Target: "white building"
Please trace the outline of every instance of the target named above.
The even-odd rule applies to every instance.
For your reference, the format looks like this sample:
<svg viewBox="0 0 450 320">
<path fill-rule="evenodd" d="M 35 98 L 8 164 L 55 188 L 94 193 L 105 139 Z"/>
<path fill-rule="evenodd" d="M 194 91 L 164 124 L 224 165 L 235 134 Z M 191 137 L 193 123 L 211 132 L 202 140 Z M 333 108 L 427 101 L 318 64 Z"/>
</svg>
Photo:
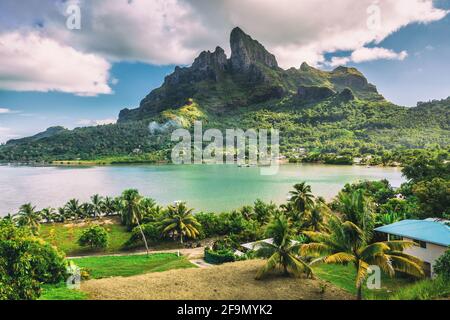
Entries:
<svg viewBox="0 0 450 320">
<path fill-rule="evenodd" d="M 405 253 L 415 256 L 424 261 L 425 265 L 425 273 L 429 276 L 434 276 L 434 265 L 436 261 L 445 251 L 449 249 L 450 243 L 450 227 L 447 225 L 450 221 L 435 219 L 428 219 L 424 220 L 405 220 L 392 224 L 380 227 L 374 230 L 388 235 L 388 240 L 401 239 L 408 241 L 413 241 L 416 245 L 405 250 Z"/>
</svg>

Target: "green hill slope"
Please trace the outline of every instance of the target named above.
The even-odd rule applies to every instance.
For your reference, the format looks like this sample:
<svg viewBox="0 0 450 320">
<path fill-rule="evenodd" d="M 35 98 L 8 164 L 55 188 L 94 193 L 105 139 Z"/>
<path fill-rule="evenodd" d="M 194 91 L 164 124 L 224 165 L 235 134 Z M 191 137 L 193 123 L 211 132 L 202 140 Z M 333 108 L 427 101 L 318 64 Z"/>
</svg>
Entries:
<svg viewBox="0 0 450 320">
<path fill-rule="evenodd" d="M 206 51 L 201 53 L 190 67 L 178 68 L 166 78 L 162 86 L 154 90 L 143 99 L 138 109 L 120 111 L 118 124 L 69 130 L 61 128 L 52 129 L 32 137 L 11 141 L 0 147 L 0 161 L 16 161 L 89 160 L 110 157 L 120 157 L 162 159 L 170 155 L 170 129 L 179 126 L 189 128 L 196 119 L 202 121 L 205 128 L 275 128 L 280 129 L 281 151 L 288 156 L 295 156 L 298 148 L 306 148 L 310 154 L 333 154 L 350 156 L 369 155 L 381 156 L 386 151 L 435 147 L 449 148 L 450 142 L 450 99 L 419 104 L 414 109 L 397 106 L 385 100 L 356 68 L 339 67 L 331 71 L 322 71 L 303 63 L 300 68 L 280 69 L 276 57 L 240 29 L 235 27 L 230 36 L 231 58 L 227 57 L 223 49 L 218 46 L 214 52 Z"/>
</svg>

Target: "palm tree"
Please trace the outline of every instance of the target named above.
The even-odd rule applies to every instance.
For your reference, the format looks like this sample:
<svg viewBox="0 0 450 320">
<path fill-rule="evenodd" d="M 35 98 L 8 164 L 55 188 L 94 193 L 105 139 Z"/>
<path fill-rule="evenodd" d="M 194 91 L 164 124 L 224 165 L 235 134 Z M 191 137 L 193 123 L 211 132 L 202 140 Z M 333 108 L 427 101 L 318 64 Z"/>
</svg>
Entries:
<svg viewBox="0 0 450 320">
<path fill-rule="evenodd" d="M 424 274 L 422 268 L 422 262 L 418 259 L 410 255 L 403 253 L 403 249 L 410 247 L 414 243 L 406 241 L 396 241 L 378 242 L 369 244 L 364 231 L 351 221 L 343 221 L 338 217 L 333 216 L 329 221 L 329 226 L 330 232 L 316 232 L 306 231 L 304 232 L 313 242 L 301 246 L 301 254 L 304 256 L 319 256 L 319 258 L 314 260 L 311 265 L 316 263 L 337 264 L 345 264 L 352 263 L 356 269 L 356 277 L 357 299 L 362 299 L 362 288 L 363 282 L 367 277 L 370 265 L 378 265 L 387 275 L 394 276 L 396 271 L 405 273 L 421 278 Z"/>
<path fill-rule="evenodd" d="M 120 200 L 120 211 L 122 223 L 130 230 L 135 226 L 136 226 L 138 222 L 142 220 L 142 208 L 141 203 L 142 197 L 137 190 L 133 189 L 129 189 L 124 191 Z"/>
<path fill-rule="evenodd" d="M 304 182 L 294 185 L 294 191 L 289 192 L 291 196 L 289 201 L 293 203 L 294 207 L 299 213 L 303 213 L 307 210 L 311 209 L 313 207 L 314 203 L 314 196 L 311 192 L 311 186 L 308 185 Z"/>
<path fill-rule="evenodd" d="M 31 205 L 31 203 L 29 203 L 21 206 L 17 215 L 18 223 L 21 226 L 26 226 L 28 227 L 32 230 L 33 234 L 37 234 L 39 229 L 40 225 L 41 218 L 39 212 L 36 211 L 36 207 Z"/>
<path fill-rule="evenodd" d="M 173 237 L 179 237 L 181 243 L 183 244 L 183 236 L 187 236 L 189 238 L 196 238 L 199 234 L 199 229 L 200 225 L 195 218 L 192 213 L 194 209 L 188 209 L 185 203 L 181 203 L 168 207 L 165 220 L 164 218 L 161 223 L 162 229 L 163 234 L 169 234 Z"/>
<path fill-rule="evenodd" d="M 295 276 L 300 276 L 301 274 L 305 274 L 310 277 L 313 277 L 312 269 L 302 260 L 298 256 L 300 245 L 294 242 L 292 236 L 293 230 L 291 220 L 282 214 L 276 216 L 267 228 L 267 235 L 273 238 L 273 243 L 261 242 L 257 243 L 259 247 L 256 252 L 257 256 L 269 259 L 268 260 L 265 266 L 259 270 L 256 276 L 257 280 L 261 279 L 270 271 L 280 266 L 284 271 L 285 275 L 293 274 Z"/>
<path fill-rule="evenodd" d="M 103 214 L 104 210 L 104 201 L 102 197 L 100 195 L 96 194 L 91 197 L 92 207 L 92 211 L 94 215 L 94 217 L 99 217 Z"/>
<path fill-rule="evenodd" d="M 302 226 L 305 229 L 312 231 L 320 232 L 321 231 L 325 231 L 327 228 L 326 220 L 330 213 L 329 210 L 330 210 L 323 200 L 322 202 L 319 198 L 315 203 L 311 210 L 307 211 L 304 216 L 304 220 Z"/>
<path fill-rule="evenodd" d="M 117 204 L 116 200 L 110 197 L 105 197 L 103 205 L 104 209 L 104 212 L 106 216 L 110 216 L 116 213 L 117 211 Z"/>
<path fill-rule="evenodd" d="M 130 189 L 123 191 L 121 199 L 119 205 L 121 211 L 121 215 L 122 223 L 127 226 L 130 231 L 133 227 L 133 226 L 137 225 L 139 229 L 143 239 L 146 249 L 148 256 L 149 254 L 149 250 L 147 241 L 144 232 L 140 223 L 142 219 L 142 197 L 136 189 Z"/>
<path fill-rule="evenodd" d="M 55 219 L 55 209 L 49 207 L 41 210 L 40 214 L 42 219 L 47 223 L 53 222 Z"/>
<path fill-rule="evenodd" d="M 76 220 L 77 219 L 83 216 L 83 212 L 82 208 L 79 203 L 79 200 L 75 199 L 71 199 L 65 206 L 65 211 L 66 217 L 72 218 Z"/>
<path fill-rule="evenodd" d="M 65 222 L 66 220 L 70 219 L 70 215 L 67 211 L 65 207 L 59 207 L 57 211 L 55 220 L 58 222 Z"/>
<path fill-rule="evenodd" d="M 374 213 L 374 204 L 369 198 L 364 195 L 364 191 L 361 189 L 355 191 L 351 193 L 345 193 L 341 192 L 338 196 L 337 203 L 337 210 L 342 216 L 344 220 L 352 222 L 359 227 L 365 232 L 367 237 L 370 238 L 374 225 L 375 216 Z"/>
<path fill-rule="evenodd" d="M 83 203 L 81 206 L 81 213 L 79 217 L 83 219 L 85 219 L 89 217 L 96 217 L 96 213 L 94 209 L 94 205 L 90 203 Z"/>
</svg>

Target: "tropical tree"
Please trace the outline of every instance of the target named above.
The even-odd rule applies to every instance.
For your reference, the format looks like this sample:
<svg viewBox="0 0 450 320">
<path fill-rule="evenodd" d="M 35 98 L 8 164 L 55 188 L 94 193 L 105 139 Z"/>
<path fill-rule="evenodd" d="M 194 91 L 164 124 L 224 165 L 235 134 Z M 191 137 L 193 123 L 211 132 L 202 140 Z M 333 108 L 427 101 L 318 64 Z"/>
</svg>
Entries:
<svg viewBox="0 0 450 320">
<path fill-rule="evenodd" d="M 138 222 L 142 220 L 143 216 L 142 208 L 141 203 L 142 197 L 137 190 L 133 189 L 129 189 L 124 191 L 121 196 L 119 206 L 120 204 L 120 212 L 122 223 L 123 225 L 127 226 L 129 230 L 133 230 L 131 229 L 138 224 Z"/>
<path fill-rule="evenodd" d="M 311 231 L 316 231 L 318 232 L 327 230 L 327 225 L 326 220 L 330 213 L 328 207 L 323 200 L 317 200 L 314 205 L 310 210 L 305 213 L 303 221 L 302 228 L 307 229 Z"/>
<path fill-rule="evenodd" d="M 256 252 L 257 256 L 268 259 L 264 267 L 259 270 L 256 276 L 256 279 L 261 279 L 272 270 L 278 267 L 282 268 L 285 275 L 293 274 L 295 276 L 300 276 L 301 274 L 305 274 L 310 277 L 313 277 L 313 272 L 309 265 L 302 260 L 298 255 L 300 244 L 293 241 L 293 230 L 291 220 L 282 214 L 276 216 L 267 228 L 267 235 L 273 239 L 273 243 L 269 243 L 262 241 L 257 244 L 258 248 Z"/>
<path fill-rule="evenodd" d="M 81 204 L 81 213 L 80 217 L 81 219 L 85 219 L 91 217 L 95 217 L 95 214 L 93 205 L 90 203 L 86 203 L 88 202 Z"/>
<path fill-rule="evenodd" d="M 106 196 L 103 202 L 103 209 L 106 216 L 110 216 L 114 214 L 118 211 L 117 205 L 117 201 L 111 197 Z"/>
<path fill-rule="evenodd" d="M 290 200 L 293 204 L 294 209 L 296 209 L 300 214 L 312 208 L 314 204 L 314 196 L 311 192 L 311 186 L 307 185 L 305 181 L 294 185 L 294 190 L 289 192 L 290 194 Z"/>
<path fill-rule="evenodd" d="M 199 229 L 200 225 L 192 213 L 194 209 L 188 209 L 185 203 L 179 203 L 175 205 L 169 206 L 167 210 L 166 217 L 162 220 L 161 225 L 163 234 L 169 234 L 174 238 L 178 237 L 181 243 L 183 243 L 183 238 L 184 236 L 195 239 L 199 234 Z"/>
<path fill-rule="evenodd" d="M 83 209 L 80 205 L 79 202 L 80 201 L 76 199 L 72 199 L 64 206 L 66 217 L 68 217 L 70 219 L 78 219 L 84 216 Z"/>
<path fill-rule="evenodd" d="M 417 277 L 421 277 L 425 274 L 422 269 L 422 262 L 417 258 L 403 252 L 403 250 L 414 245 L 413 242 L 403 241 L 393 241 L 379 242 L 368 244 L 365 232 L 352 221 L 344 221 L 338 217 L 333 216 L 329 221 L 329 232 L 319 232 L 305 231 L 304 234 L 308 236 L 313 242 L 301 246 L 301 252 L 302 256 L 307 256 L 320 257 L 312 261 L 311 265 L 318 263 L 335 264 L 353 264 L 356 270 L 356 278 L 357 300 L 362 299 L 362 289 L 364 280 L 367 278 L 369 269 L 371 265 L 379 266 L 384 272 L 390 276 L 394 276 L 396 271 L 408 274 Z"/>
<path fill-rule="evenodd" d="M 41 210 L 40 213 L 41 219 L 47 223 L 53 222 L 54 221 L 56 217 L 56 213 L 54 208 L 49 207 Z"/>
<path fill-rule="evenodd" d="M 140 222 L 143 216 L 142 203 L 142 197 L 136 189 L 128 189 L 123 192 L 119 202 L 120 213 L 122 222 L 122 224 L 126 225 L 130 231 L 137 225 L 139 229 L 143 239 L 146 249 L 148 256 L 149 250 L 147 240 L 141 225 Z"/>
<path fill-rule="evenodd" d="M 55 216 L 55 220 L 58 222 L 64 222 L 69 219 L 70 219 L 70 213 L 68 213 L 65 207 L 61 207 L 57 209 L 57 212 Z"/>
<path fill-rule="evenodd" d="M 104 201 L 102 197 L 100 195 L 96 194 L 91 197 L 92 208 L 92 212 L 95 218 L 96 217 L 100 217 L 104 212 Z"/>
<path fill-rule="evenodd" d="M 374 205 L 370 198 L 365 195 L 363 190 L 359 189 L 354 191 L 350 193 L 342 192 L 338 194 L 337 201 L 337 210 L 342 216 L 345 221 L 350 221 L 362 229 L 365 233 L 368 238 L 370 238 L 372 230 L 373 230 L 375 221 L 374 209 Z"/>
<path fill-rule="evenodd" d="M 33 234 L 37 234 L 40 226 L 41 217 L 39 213 L 39 212 L 36 211 L 36 207 L 31 205 L 31 203 L 29 203 L 21 206 L 17 215 L 17 221 L 20 227 L 21 226 L 26 226 L 30 228 L 32 230 Z"/>
</svg>

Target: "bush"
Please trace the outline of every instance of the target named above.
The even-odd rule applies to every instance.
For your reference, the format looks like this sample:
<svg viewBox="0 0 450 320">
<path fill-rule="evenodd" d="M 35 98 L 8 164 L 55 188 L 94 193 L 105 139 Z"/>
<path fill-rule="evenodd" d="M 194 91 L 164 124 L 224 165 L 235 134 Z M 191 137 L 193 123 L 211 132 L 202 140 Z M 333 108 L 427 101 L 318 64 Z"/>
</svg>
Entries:
<svg viewBox="0 0 450 320">
<path fill-rule="evenodd" d="M 447 250 L 436 262 L 434 268 L 434 270 L 437 275 L 442 277 L 448 280 L 450 280 L 450 250 Z"/>
<path fill-rule="evenodd" d="M 401 289 L 390 299 L 394 300 L 430 300 L 439 298 L 444 297 L 448 297 L 450 294 L 450 281 L 441 277 L 434 279 L 430 279 L 422 280 L 414 284 Z"/>
<path fill-rule="evenodd" d="M 93 226 L 83 231 L 77 243 L 81 246 L 88 246 L 92 248 L 105 248 L 108 246 L 109 238 L 107 231 L 103 227 L 99 226 Z"/>
<path fill-rule="evenodd" d="M 205 251 L 205 260 L 207 263 L 214 264 L 221 264 L 229 262 L 233 262 L 237 260 L 234 254 L 231 250 L 224 250 L 214 251 L 210 249 L 206 248 Z"/>
<path fill-rule="evenodd" d="M 36 299 L 40 296 L 42 283 L 56 283 L 64 279 L 66 272 L 66 266 L 64 260 L 64 256 L 53 247 L 42 240 L 32 235 L 31 231 L 27 228 L 19 228 L 9 221 L 5 220 L 0 221 L 0 300 L 31 300 Z"/>
<path fill-rule="evenodd" d="M 159 227 L 157 223 L 153 222 L 149 223 L 148 223 L 141 225 L 142 229 L 147 241 L 150 242 L 156 242 L 160 240 L 161 240 L 161 232 Z M 126 243 L 125 246 L 132 247 L 130 246 L 135 246 L 141 244 L 143 244 L 143 241 L 141 231 L 139 228 L 140 227 L 136 227 L 132 230 L 132 234 L 130 238 Z"/>
<path fill-rule="evenodd" d="M 56 249 L 56 248 L 40 239 L 32 243 L 31 243 L 29 251 L 34 257 L 30 262 L 31 266 L 38 281 L 42 283 L 49 284 L 56 284 L 60 282 L 65 280 L 66 276 L 66 264 L 64 255 Z"/>
</svg>

